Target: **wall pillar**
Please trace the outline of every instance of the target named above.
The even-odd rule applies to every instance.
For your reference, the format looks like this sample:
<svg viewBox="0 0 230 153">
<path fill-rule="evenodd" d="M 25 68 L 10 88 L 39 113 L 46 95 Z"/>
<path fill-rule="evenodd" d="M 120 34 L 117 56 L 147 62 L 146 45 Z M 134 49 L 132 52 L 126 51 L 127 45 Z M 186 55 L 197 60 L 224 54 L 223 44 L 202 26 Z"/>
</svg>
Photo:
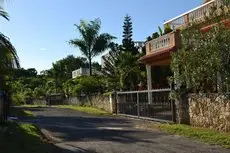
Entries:
<svg viewBox="0 0 230 153">
<path fill-rule="evenodd" d="M 147 75 L 147 82 L 148 90 L 152 90 L 152 71 L 151 67 L 152 69 L 151 65 L 146 65 Z M 152 93 L 150 92 L 148 92 L 148 103 L 151 104 L 152 102 Z"/>
<path fill-rule="evenodd" d="M 176 81 L 175 79 L 174 81 L 173 90 L 174 90 L 176 95 L 174 96 L 176 96 L 175 103 L 175 110 L 174 115 L 175 115 L 174 119 L 176 119 L 176 122 L 180 124 L 188 124 L 190 123 L 189 110 L 188 96 L 187 92 L 185 88 L 181 88 L 181 83 Z M 174 77 L 176 78 L 178 74 L 177 72 L 180 72 L 178 71 L 176 72 L 174 72 Z"/>
</svg>

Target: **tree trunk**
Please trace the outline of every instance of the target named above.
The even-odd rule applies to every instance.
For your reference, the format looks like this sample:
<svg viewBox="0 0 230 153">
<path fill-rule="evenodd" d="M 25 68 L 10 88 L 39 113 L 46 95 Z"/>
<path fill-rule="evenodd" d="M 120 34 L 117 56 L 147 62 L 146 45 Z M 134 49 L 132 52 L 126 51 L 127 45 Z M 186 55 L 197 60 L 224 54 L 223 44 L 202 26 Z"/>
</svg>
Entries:
<svg viewBox="0 0 230 153">
<path fill-rule="evenodd" d="M 92 61 L 91 60 L 93 59 L 89 58 L 89 72 L 91 77 L 92 75 Z"/>
<path fill-rule="evenodd" d="M 57 92 L 58 85 L 57 80 L 57 76 L 55 76 L 55 89 L 56 95 L 58 91 Z"/>
</svg>

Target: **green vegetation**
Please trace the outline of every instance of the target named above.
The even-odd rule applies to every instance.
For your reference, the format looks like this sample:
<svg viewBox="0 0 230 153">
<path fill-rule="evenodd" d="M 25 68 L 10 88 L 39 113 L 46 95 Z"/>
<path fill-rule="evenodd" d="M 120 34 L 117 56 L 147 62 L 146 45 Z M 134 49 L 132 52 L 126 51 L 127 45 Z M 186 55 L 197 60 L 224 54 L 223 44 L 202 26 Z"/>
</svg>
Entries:
<svg viewBox="0 0 230 153">
<path fill-rule="evenodd" d="M 43 107 L 47 107 L 47 105 L 36 105 L 32 104 L 34 105 L 22 105 L 23 108 L 28 108 L 26 107 L 31 108 L 36 108 Z"/>
<path fill-rule="evenodd" d="M 69 87 L 71 86 L 71 82 L 77 82 L 82 79 L 77 79 L 77 81 L 72 80 L 72 71 L 73 71 L 81 67 L 86 67 L 88 64 L 85 58 L 79 57 L 75 57 L 71 55 L 67 56 L 67 57 L 60 60 L 55 63 L 53 63 L 53 67 L 52 68 L 48 70 L 42 71 L 40 75 L 38 75 L 36 70 L 34 69 L 15 69 L 11 70 L 11 78 L 10 76 L 7 82 L 8 86 L 8 90 L 11 94 L 11 98 L 13 102 L 14 105 L 21 105 L 25 104 L 33 99 L 44 99 L 46 96 L 46 94 L 55 93 L 62 93 L 69 96 L 69 92 L 73 92 L 73 90 L 68 92 L 69 88 L 75 88 L 73 87 Z M 98 70 L 100 70 L 100 66 L 99 64 L 94 62 L 92 66 Z M 89 77 L 88 82 L 89 82 L 93 81 Z M 76 95 L 79 93 L 75 93 L 72 95 Z M 86 78 L 83 80 L 87 80 L 87 76 Z"/>
<path fill-rule="evenodd" d="M 6 80 L 7 80 L 10 74 L 10 70 L 13 68 L 18 68 L 20 67 L 19 60 L 16 49 L 14 47 L 10 41 L 10 39 L 2 33 L 0 31 L 0 90 L 1 92 L 7 90 L 8 87 L 7 86 Z M 0 9 L 0 17 L 2 17 L 7 20 L 9 20 L 9 16 L 7 12 L 5 12 L 1 2 Z M 5 114 L 6 111 L 4 110 L 6 109 L 2 109 L 2 106 L 0 106 L 1 107 L 0 114 Z M 0 121 L 1 123 L 4 119 L 3 115 L 1 115 L 0 117 Z"/>
<path fill-rule="evenodd" d="M 102 57 L 104 61 L 104 66 L 102 70 L 102 72 L 105 76 L 106 84 L 107 91 L 122 90 L 137 90 L 137 85 L 141 83 L 141 82 L 146 84 L 146 72 L 145 67 L 144 65 L 139 63 L 138 59 L 145 54 L 145 48 L 143 48 L 141 53 L 139 53 L 137 48 L 134 45 L 134 43 L 132 39 L 133 32 L 132 31 L 132 21 L 130 16 L 126 15 L 124 20 L 123 31 L 123 38 L 122 45 L 120 45 L 113 43 L 110 46 L 109 57 Z"/>
<path fill-rule="evenodd" d="M 111 41 L 116 38 L 107 33 L 104 33 L 100 34 L 101 26 L 101 22 L 99 18 L 96 19 L 92 21 L 88 22 L 81 20 L 79 25 L 75 25 L 80 35 L 80 39 L 74 39 L 69 42 L 72 45 L 79 48 L 84 56 L 86 57 L 89 63 L 90 76 L 91 74 L 92 76 L 92 59 L 96 56 L 100 55 L 102 53 L 108 48 Z"/>
<path fill-rule="evenodd" d="M 212 92 L 228 92 L 230 85 L 230 32 L 220 21 L 224 19 L 224 18 L 228 19 L 230 17 L 230 13 L 225 14 L 224 10 L 221 15 L 214 10 L 211 16 L 207 17 L 207 22 L 201 23 L 193 23 L 181 32 L 182 38 L 182 43 L 181 47 L 178 51 L 173 53 L 172 57 L 171 68 L 175 75 L 171 78 L 173 82 L 177 82 L 176 83 L 177 88 L 182 88 L 180 89 L 184 91 L 175 91 L 179 94 L 182 92 L 203 92 L 207 93 Z M 202 27 L 208 23 L 209 24 L 214 23 L 218 24 L 210 30 L 206 32 L 201 32 Z"/>
<path fill-rule="evenodd" d="M 224 133 L 209 129 L 192 127 L 187 125 L 179 125 L 161 124 L 163 125 L 159 125 L 159 128 L 165 132 L 172 134 L 174 134 L 184 136 L 193 139 L 201 141 L 207 143 L 211 144 L 220 145 L 224 147 L 230 148 L 230 133 Z"/>
<path fill-rule="evenodd" d="M 121 49 L 124 52 L 130 52 L 135 55 L 138 54 L 138 50 L 137 49 L 134 45 L 133 38 L 132 40 L 133 32 L 132 21 L 131 16 L 127 15 L 126 15 L 124 19 L 123 30 L 123 37 Z"/>
<path fill-rule="evenodd" d="M 74 96 L 79 96 L 83 94 L 86 94 L 87 96 L 91 96 L 92 94 L 103 93 L 104 89 L 105 86 L 103 81 L 103 77 L 97 76 L 81 76 L 83 77 L 78 77 L 74 79 L 68 80 L 68 81 L 64 83 L 63 89 L 67 97 Z"/>
<path fill-rule="evenodd" d="M 70 55 L 52 64 L 52 68 L 48 70 L 45 70 L 38 74 L 35 68 L 25 69 L 22 68 L 18 69 L 11 69 L 7 82 L 9 95 L 11 95 L 12 104 L 17 105 L 21 105 L 30 104 L 35 99 L 45 99 L 48 94 L 56 93 L 60 93 L 67 97 L 85 95 L 89 97 L 95 94 L 114 91 L 115 90 L 136 90 L 139 83 L 146 84 L 145 66 L 137 62 L 142 55 L 143 57 L 144 49 L 143 53 L 139 53 L 132 39 L 132 22 L 130 16 L 126 16 L 124 23 L 123 41 L 122 45 L 120 45 L 110 42 L 115 38 L 107 33 L 100 34 L 101 25 L 101 21 L 98 19 L 88 22 L 81 20 L 79 25 L 76 26 L 82 38 L 70 40 L 70 44 L 76 47 L 78 47 L 86 58 L 82 57 L 75 57 Z M 84 76 L 72 79 L 72 72 L 82 67 L 84 68 L 89 67 L 102 72 L 104 76 Z M 105 60 L 105 67 L 102 68 L 98 63 L 91 61 L 94 57 L 99 55 L 109 48 L 111 51 L 112 56 Z M 91 48 L 90 50 L 86 50 L 86 48 Z M 87 41 L 89 37 L 91 41 Z"/>
<path fill-rule="evenodd" d="M 89 114 L 98 115 L 111 115 L 111 113 L 109 113 L 103 110 L 91 107 L 85 106 L 70 105 L 60 105 L 55 107 L 61 108 L 65 108 L 74 110 L 84 112 Z"/>
<path fill-rule="evenodd" d="M 1 152 L 6 153 L 48 153 L 55 152 L 57 151 L 53 145 L 44 140 L 40 131 L 36 126 L 29 124 L 6 123 L 5 127 L 5 130 L 0 129 L 0 144 Z M 0 128 L 4 128 L 2 127 L 0 127 Z"/>
<path fill-rule="evenodd" d="M 171 27 L 169 25 L 165 25 L 164 30 L 162 30 L 162 29 L 159 25 L 158 28 L 158 32 L 155 32 L 151 35 L 153 36 L 148 36 L 146 39 L 146 41 L 150 41 L 164 35 L 169 33 L 173 31 Z"/>
</svg>

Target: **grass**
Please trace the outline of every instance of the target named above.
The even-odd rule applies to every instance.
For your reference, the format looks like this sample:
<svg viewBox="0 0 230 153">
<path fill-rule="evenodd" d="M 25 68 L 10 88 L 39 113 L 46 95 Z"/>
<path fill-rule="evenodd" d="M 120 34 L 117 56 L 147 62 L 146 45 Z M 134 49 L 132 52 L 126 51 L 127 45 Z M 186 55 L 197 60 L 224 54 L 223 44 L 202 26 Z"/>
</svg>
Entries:
<svg viewBox="0 0 230 153">
<path fill-rule="evenodd" d="M 20 108 L 12 107 L 10 110 L 10 116 L 17 117 L 33 117 L 33 115 L 31 111 L 23 109 L 24 108 Z"/>
<path fill-rule="evenodd" d="M 227 148 L 230 148 L 230 133 L 219 132 L 219 131 L 203 128 L 199 128 L 186 125 L 182 125 L 172 124 L 173 125 L 167 124 L 158 125 L 160 126 L 158 127 L 163 131 L 168 133 L 173 134 L 184 136 L 188 138 L 194 139 L 200 141 L 210 144 L 216 145 L 220 145 Z"/>
<path fill-rule="evenodd" d="M 47 105 L 22 105 L 22 107 L 26 107 L 25 108 L 27 107 L 32 108 L 44 107 L 47 107 Z"/>
<path fill-rule="evenodd" d="M 111 115 L 111 113 L 109 113 L 103 110 L 91 107 L 85 106 L 69 105 L 59 105 L 55 107 L 60 108 L 65 108 L 74 110 L 87 113 L 89 114 L 98 115 Z"/>
<path fill-rule="evenodd" d="M 0 126 L 0 144 L 1 152 L 6 153 L 45 153 L 56 152 L 56 147 L 55 147 L 50 143 L 44 139 L 39 129 L 35 126 L 31 124 L 17 123 L 12 122 L 10 123 L 6 123 L 5 127 L 4 128 Z"/>
</svg>

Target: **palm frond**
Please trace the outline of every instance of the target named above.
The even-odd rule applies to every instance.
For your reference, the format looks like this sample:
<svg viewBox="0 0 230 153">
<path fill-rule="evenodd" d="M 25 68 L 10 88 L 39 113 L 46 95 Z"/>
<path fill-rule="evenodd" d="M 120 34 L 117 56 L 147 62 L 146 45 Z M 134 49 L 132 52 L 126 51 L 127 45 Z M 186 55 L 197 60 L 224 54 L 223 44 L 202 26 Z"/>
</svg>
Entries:
<svg viewBox="0 0 230 153">
<path fill-rule="evenodd" d="M 9 16 L 7 12 L 5 12 L 3 8 L 0 6 L 0 16 L 6 19 L 7 20 L 9 20 Z"/>
<path fill-rule="evenodd" d="M 69 43 L 74 46 L 79 48 L 85 57 L 86 56 L 88 58 L 89 58 L 89 54 L 87 45 L 85 41 L 80 39 L 73 39 L 75 40 L 70 40 L 70 42 Z"/>
<path fill-rule="evenodd" d="M 7 37 L 1 33 L 0 34 L 0 68 L 2 72 L 12 68 L 19 68 L 20 66 L 19 59 L 17 55 L 16 49 L 14 47 L 11 43 L 8 37 Z"/>
<path fill-rule="evenodd" d="M 91 55 L 96 56 L 104 51 L 109 48 L 109 46 L 112 40 L 116 38 L 117 37 L 111 36 L 111 35 L 107 33 L 102 33 L 104 34 L 99 35 L 95 42 L 93 49 L 93 54 Z"/>
</svg>

